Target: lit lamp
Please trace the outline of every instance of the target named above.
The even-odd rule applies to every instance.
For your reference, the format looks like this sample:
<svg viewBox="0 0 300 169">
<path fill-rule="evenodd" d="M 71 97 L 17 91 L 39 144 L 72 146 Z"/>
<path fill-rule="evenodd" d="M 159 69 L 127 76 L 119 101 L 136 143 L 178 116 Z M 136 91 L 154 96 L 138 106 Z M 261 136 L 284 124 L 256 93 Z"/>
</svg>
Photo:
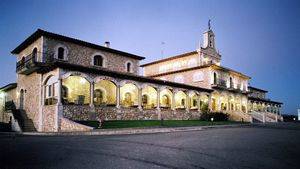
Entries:
<svg viewBox="0 0 300 169">
<path fill-rule="evenodd" d="M 213 117 L 210 119 L 211 121 L 213 125 L 214 118 Z"/>
</svg>

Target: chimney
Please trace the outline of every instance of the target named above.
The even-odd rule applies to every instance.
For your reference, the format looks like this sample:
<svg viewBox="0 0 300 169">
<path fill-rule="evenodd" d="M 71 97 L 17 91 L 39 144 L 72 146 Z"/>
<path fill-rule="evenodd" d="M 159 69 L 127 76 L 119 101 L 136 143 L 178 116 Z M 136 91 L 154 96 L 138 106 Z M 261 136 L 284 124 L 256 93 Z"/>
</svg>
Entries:
<svg viewBox="0 0 300 169">
<path fill-rule="evenodd" d="M 108 41 L 107 40 L 104 44 L 105 47 L 110 48 L 110 42 Z"/>
</svg>

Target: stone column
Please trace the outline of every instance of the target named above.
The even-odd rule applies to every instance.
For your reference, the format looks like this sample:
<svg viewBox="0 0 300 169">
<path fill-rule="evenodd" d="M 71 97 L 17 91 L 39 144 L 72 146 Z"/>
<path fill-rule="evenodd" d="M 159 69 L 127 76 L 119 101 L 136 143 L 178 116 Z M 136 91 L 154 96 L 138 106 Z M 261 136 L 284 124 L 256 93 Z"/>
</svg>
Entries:
<svg viewBox="0 0 300 169">
<path fill-rule="evenodd" d="M 172 102 L 171 109 L 173 110 L 177 109 L 175 107 L 176 104 L 175 103 L 175 95 L 176 91 L 174 89 L 172 92 Z"/>
<path fill-rule="evenodd" d="M 141 110 L 142 110 L 142 88 L 138 88 L 138 109 Z"/>
<path fill-rule="evenodd" d="M 186 95 L 186 106 L 185 104 L 186 108 L 186 111 L 189 111 L 189 108 L 191 104 L 191 99 L 190 101 L 191 97 L 190 99 L 188 92 Z"/>
<path fill-rule="evenodd" d="M 116 86 L 116 108 L 118 108 L 119 110 L 120 106 L 120 99 L 121 101 L 120 92 L 120 86 L 118 83 Z"/>
<path fill-rule="evenodd" d="M 160 90 L 161 89 L 157 88 L 157 110 L 160 110 Z"/>
<path fill-rule="evenodd" d="M 197 103 L 199 114 L 201 111 L 200 103 L 201 101 L 201 93 L 200 93 L 197 98 Z"/>
<path fill-rule="evenodd" d="M 212 94 L 210 92 L 208 99 L 208 107 L 209 111 L 212 111 Z"/>
<path fill-rule="evenodd" d="M 94 82 L 91 82 L 90 85 L 90 107 L 93 108 L 94 108 Z"/>
<path fill-rule="evenodd" d="M 58 99 L 57 97 L 58 101 L 58 105 L 61 105 L 62 103 L 62 80 L 60 79 L 58 79 L 58 97 L 57 95 Z"/>
<path fill-rule="evenodd" d="M 161 116 L 160 103 L 160 90 L 161 89 L 157 88 L 157 106 L 156 110 L 157 108 L 158 120 L 161 120 L 162 117 Z"/>
</svg>

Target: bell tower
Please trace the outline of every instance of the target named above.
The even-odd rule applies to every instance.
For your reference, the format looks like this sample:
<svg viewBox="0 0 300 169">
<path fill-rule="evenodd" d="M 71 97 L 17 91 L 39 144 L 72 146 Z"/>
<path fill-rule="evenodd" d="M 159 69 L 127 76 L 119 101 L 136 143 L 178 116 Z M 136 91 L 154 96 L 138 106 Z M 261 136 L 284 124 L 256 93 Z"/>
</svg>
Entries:
<svg viewBox="0 0 300 169">
<path fill-rule="evenodd" d="M 203 44 L 204 46 L 202 47 L 207 48 L 211 48 L 215 50 L 216 50 L 215 45 L 215 36 L 211 28 L 211 20 L 209 20 L 208 23 L 208 31 L 204 32 L 204 37 L 203 35 L 204 40 L 204 44 Z"/>
<path fill-rule="evenodd" d="M 203 45 L 200 50 L 199 52 L 200 54 L 200 63 L 203 64 L 213 64 L 220 65 L 221 63 L 221 56 L 217 50 L 215 44 L 215 35 L 211 28 L 211 20 L 209 20 L 208 23 L 208 29 L 207 31 L 203 33 Z"/>
</svg>

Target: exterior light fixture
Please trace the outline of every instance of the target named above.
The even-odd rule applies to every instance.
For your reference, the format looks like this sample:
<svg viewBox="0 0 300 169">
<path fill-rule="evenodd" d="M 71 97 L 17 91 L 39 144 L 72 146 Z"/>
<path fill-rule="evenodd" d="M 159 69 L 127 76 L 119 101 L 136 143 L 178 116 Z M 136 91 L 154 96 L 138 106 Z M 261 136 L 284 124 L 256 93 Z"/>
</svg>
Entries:
<svg viewBox="0 0 300 169">
<path fill-rule="evenodd" d="M 210 120 L 213 122 L 214 120 L 213 116 Z"/>
</svg>

